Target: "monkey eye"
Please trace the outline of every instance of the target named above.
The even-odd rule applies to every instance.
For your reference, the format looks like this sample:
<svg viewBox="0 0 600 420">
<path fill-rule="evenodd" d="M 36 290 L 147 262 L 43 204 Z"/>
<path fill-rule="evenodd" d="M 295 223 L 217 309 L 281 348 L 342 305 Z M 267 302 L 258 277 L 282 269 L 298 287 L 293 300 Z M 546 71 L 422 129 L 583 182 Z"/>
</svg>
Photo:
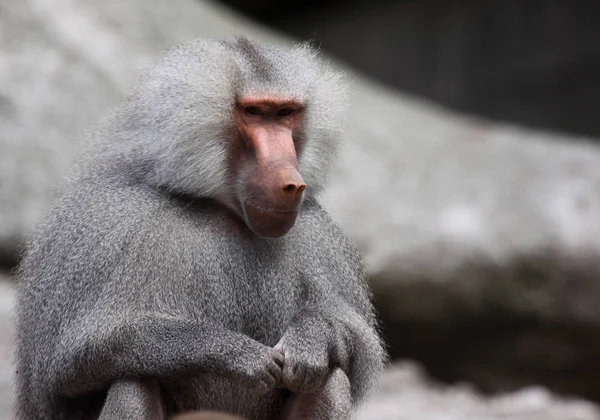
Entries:
<svg viewBox="0 0 600 420">
<path fill-rule="evenodd" d="M 248 106 L 244 108 L 244 112 L 248 115 L 256 116 L 261 115 L 262 115 L 262 109 L 256 106 Z"/>
<path fill-rule="evenodd" d="M 295 112 L 295 109 L 291 108 L 282 108 L 277 112 L 277 116 L 282 117 L 289 116 Z"/>
</svg>

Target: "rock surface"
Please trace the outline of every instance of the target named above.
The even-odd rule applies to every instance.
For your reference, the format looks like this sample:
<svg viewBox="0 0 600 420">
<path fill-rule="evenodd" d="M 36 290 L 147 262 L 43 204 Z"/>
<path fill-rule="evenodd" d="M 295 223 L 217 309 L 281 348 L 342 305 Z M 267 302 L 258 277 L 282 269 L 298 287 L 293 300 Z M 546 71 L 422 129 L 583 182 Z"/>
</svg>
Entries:
<svg viewBox="0 0 600 420">
<path fill-rule="evenodd" d="M 600 358 L 600 281 L 600 217 L 600 149 L 593 142 L 462 118 L 363 84 L 355 84 L 358 100 L 344 156 L 323 201 L 366 256 L 374 292 L 393 356 L 417 358 L 425 363 L 431 373 L 448 381 L 469 379 L 487 390 L 509 390 L 541 382 L 558 392 L 583 395 L 600 401 Z"/>
<path fill-rule="evenodd" d="M 460 385 L 449 387 L 433 383 L 426 377 L 418 366 L 408 361 L 391 367 L 382 377 L 381 390 L 369 400 L 356 420 L 471 420 L 499 420 L 503 419 L 520 420 L 600 420 L 600 412 L 596 406 L 579 400 L 559 399 L 540 387 L 525 388 L 517 392 L 490 398 L 480 395 L 467 385 Z"/>
<path fill-rule="evenodd" d="M 514 389 L 537 381 L 564 393 L 578 393 L 600 400 L 599 354 L 600 289 L 598 259 L 600 248 L 600 188 L 600 148 L 589 141 L 464 118 L 386 90 L 356 75 L 355 98 L 348 124 L 346 148 L 323 201 L 363 251 L 367 259 L 378 306 L 394 355 L 423 359 L 431 372 L 449 381 L 465 377 L 490 390 Z M 42 212 L 61 173 L 68 167 L 84 128 L 118 100 L 127 86 L 161 49 L 198 36 L 223 37 L 242 32 L 255 39 L 279 43 L 285 40 L 205 1 L 29 0 L 4 0 L 0 5 L 0 251 L 8 261 Z"/>
</svg>

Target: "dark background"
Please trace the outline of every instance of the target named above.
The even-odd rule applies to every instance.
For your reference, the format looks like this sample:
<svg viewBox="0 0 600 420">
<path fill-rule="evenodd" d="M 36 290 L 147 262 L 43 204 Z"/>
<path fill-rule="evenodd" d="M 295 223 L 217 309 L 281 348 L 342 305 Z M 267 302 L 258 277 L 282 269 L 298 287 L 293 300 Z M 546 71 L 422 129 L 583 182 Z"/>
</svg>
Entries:
<svg viewBox="0 0 600 420">
<path fill-rule="evenodd" d="M 277 0 L 221 0 L 222 2 L 267 25 L 303 39 L 312 39 L 324 49 L 364 73 L 389 86 L 423 97 L 464 112 L 534 127 L 587 135 L 600 136 L 600 6 L 596 1 L 541 0 L 489 0 L 473 1 L 421 0 L 417 1 L 397 0 L 313 0 L 284 2 Z"/>
</svg>

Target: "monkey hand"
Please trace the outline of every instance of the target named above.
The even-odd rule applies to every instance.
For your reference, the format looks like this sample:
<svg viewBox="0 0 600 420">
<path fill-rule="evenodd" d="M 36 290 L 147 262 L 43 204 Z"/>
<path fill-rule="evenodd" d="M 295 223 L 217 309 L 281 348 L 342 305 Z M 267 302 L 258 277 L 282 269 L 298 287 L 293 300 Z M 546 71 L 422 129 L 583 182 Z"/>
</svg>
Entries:
<svg viewBox="0 0 600 420">
<path fill-rule="evenodd" d="M 343 331 L 332 322 L 322 318 L 311 316 L 302 319 L 290 327 L 274 348 L 283 352 L 284 358 L 282 377 L 282 385 L 293 392 L 302 394 L 315 392 L 324 384 L 329 374 L 338 362 L 340 354 L 346 352 L 345 341 L 342 336 Z"/>
<path fill-rule="evenodd" d="M 243 354 L 235 358 L 236 360 L 231 361 L 235 371 L 233 375 L 237 381 L 258 395 L 264 395 L 273 389 L 280 383 L 284 358 L 281 351 L 262 345 L 261 343 L 255 342 L 245 348 Z"/>
</svg>

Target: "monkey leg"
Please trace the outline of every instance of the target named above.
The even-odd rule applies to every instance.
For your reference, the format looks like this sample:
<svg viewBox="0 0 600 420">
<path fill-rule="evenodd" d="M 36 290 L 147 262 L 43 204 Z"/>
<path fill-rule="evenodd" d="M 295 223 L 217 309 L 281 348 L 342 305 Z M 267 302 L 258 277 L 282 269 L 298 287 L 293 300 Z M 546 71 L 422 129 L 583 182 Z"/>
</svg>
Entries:
<svg viewBox="0 0 600 420">
<path fill-rule="evenodd" d="M 99 418 L 99 420 L 165 420 L 165 416 L 159 387 L 157 383 L 148 381 L 122 379 L 114 382 L 111 386 L 109 390 Z"/>
<path fill-rule="evenodd" d="M 351 392 L 349 379 L 341 369 L 337 368 L 330 375 L 323 387 L 319 390 L 313 393 L 307 394 L 296 394 L 292 397 L 285 410 L 283 419 L 288 420 L 345 420 L 350 417 L 351 409 Z"/>
</svg>

